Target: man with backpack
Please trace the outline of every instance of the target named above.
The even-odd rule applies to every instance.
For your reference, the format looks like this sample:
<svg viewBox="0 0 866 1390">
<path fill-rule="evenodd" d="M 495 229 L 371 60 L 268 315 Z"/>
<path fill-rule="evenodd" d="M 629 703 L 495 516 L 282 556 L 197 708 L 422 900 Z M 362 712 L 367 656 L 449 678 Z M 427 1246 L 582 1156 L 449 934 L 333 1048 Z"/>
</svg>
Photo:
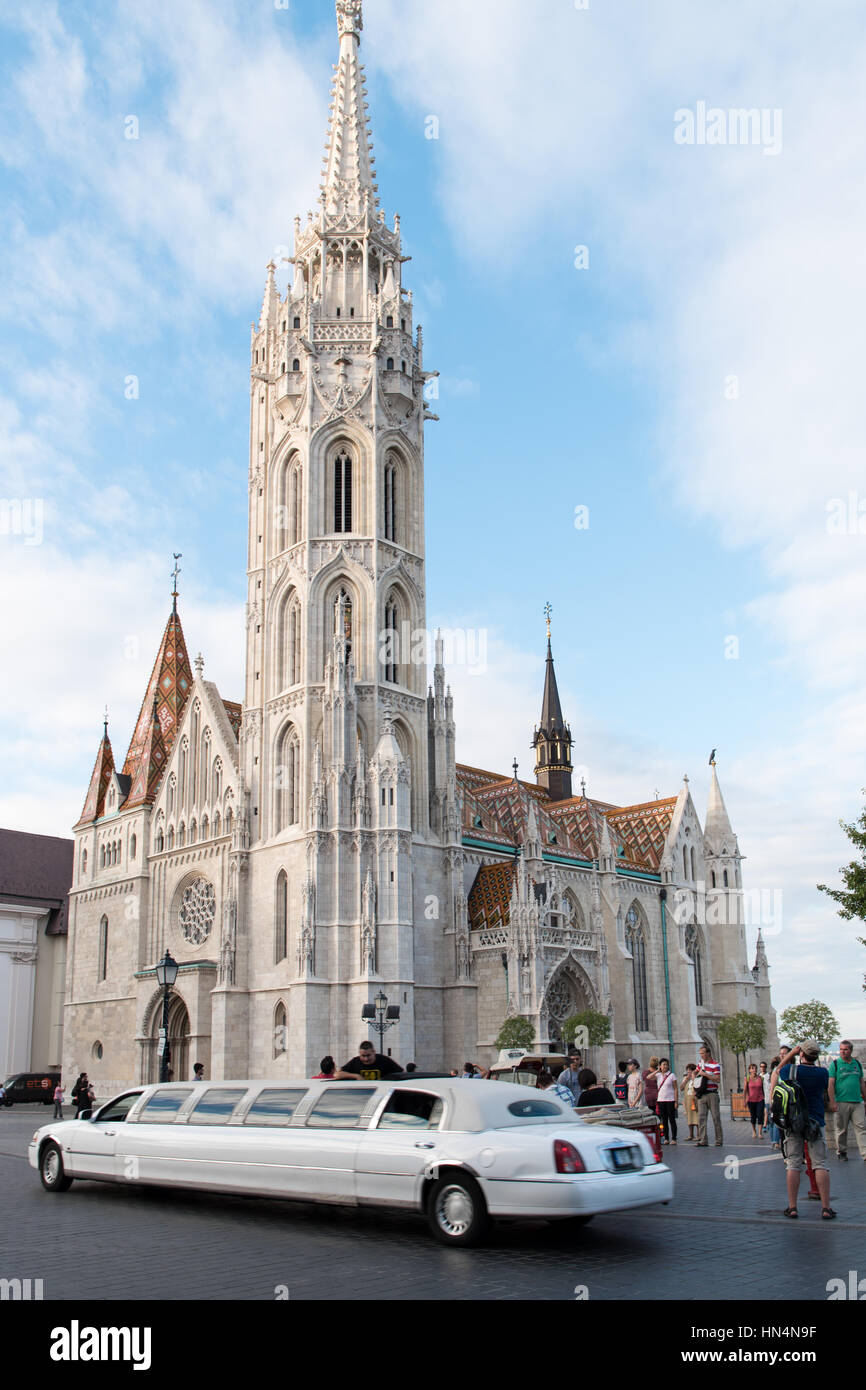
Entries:
<svg viewBox="0 0 866 1390">
<path fill-rule="evenodd" d="M 829 1097 L 836 1105 L 835 1131 L 837 1156 L 840 1161 L 847 1161 L 848 1128 L 852 1123 L 862 1159 L 866 1162 L 866 1118 L 864 1114 L 864 1101 L 866 1097 L 866 1082 L 861 1064 L 853 1055 L 853 1045 L 848 1039 L 840 1042 L 840 1058 L 834 1059 L 829 1068 Z"/>
<path fill-rule="evenodd" d="M 825 1119 L 825 1096 L 829 1083 L 828 1069 L 817 1065 L 820 1049 L 818 1042 L 813 1040 L 794 1046 L 785 1065 L 780 1068 L 773 1094 L 774 1119 L 782 1131 L 782 1147 L 785 1160 L 788 1205 L 783 1214 L 792 1220 L 798 1218 L 797 1199 L 807 1142 L 822 1205 L 822 1220 L 833 1220 L 837 1214 L 830 1206 L 830 1186 L 827 1150 L 824 1137 Z M 836 1111 L 836 1103 L 831 1099 L 828 1104 L 831 1111 Z"/>
</svg>

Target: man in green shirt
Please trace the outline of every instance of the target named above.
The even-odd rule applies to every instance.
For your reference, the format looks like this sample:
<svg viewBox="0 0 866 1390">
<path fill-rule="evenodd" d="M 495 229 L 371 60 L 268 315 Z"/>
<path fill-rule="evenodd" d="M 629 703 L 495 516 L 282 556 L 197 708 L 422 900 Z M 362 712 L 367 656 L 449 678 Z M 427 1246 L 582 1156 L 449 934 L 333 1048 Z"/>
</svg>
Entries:
<svg viewBox="0 0 866 1390">
<path fill-rule="evenodd" d="M 829 1097 L 837 1106 L 835 1119 L 836 1131 L 836 1150 L 839 1161 L 847 1161 L 847 1137 L 849 1124 L 853 1124 L 861 1156 L 866 1163 L 866 1081 L 860 1062 L 853 1057 L 853 1044 L 844 1039 L 840 1044 L 840 1056 L 829 1065 Z"/>
</svg>

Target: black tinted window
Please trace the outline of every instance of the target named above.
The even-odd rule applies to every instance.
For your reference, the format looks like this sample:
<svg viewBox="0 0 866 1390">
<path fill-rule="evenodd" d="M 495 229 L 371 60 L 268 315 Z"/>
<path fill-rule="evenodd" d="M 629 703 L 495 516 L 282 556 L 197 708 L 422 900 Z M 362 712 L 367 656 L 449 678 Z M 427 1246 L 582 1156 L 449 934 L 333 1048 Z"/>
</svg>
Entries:
<svg viewBox="0 0 866 1390">
<path fill-rule="evenodd" d="M 107 1121 L 118 1122 L 125 1120 L 132 1106 L 139 1100 L 141 1093 L 137 1092 L 119 1097 L 102 1108 L 96 1118 L 99 1123 Z"/>
<path fill-rule="evenodd" d="M 246 1088 L 242 1087 L 234 1089 L 213 1088 L 206 1091 L 188 1118 L 189 1124 L 222 1124 L 228 1121 L 239 1102 L 246 1094 Z"/>
<path fill-rule="evenodd" d="M 303 1089 L 291 1089 L 275 1088 L 262 1091 L 256 1099 L 245 1117 L 244 1123 L 249 1125 L 268 1126 L 282 1126 L 288 1123 L 300 1101 L 308 1092 Z"/>
<path fill-rule="evenodd" d="M 379 1120 L 377 1128 L 400 1128 L 431 1129 L 438 1128 L 442 1116 L 443 1104 L 441 1098 L 428 1093 L 400 1090 L 392 1095 Z"/>
<path fill-rule="evenodd" d="M 307 1126 L 314 1127 L 350 1128 L 356 1127 L 360 1116 L 370 1098 L 375 1093 L 373 1089 L 354 1086 L 342 1088 L 330 1085 L 315 1103 L 306 1120 Z"/>
<path fill-rule="evenodd" d="M 165 1088 L 154 1093 L 147 1102 L 139 1118 L 140 1122 L 165 1123 L 171 1123 L 177 1113 L 191 1093 L 191 1089 L 170 1090 Z"/>
<path fill-rule="evenodd" d="M 529 1099 L 512 1103 L 508 1107 L 509 1112 L 514 1115 L 523 1118 L 556 1116 L 563 1114 L 563 1107 L 550 1101 Z"/>
</svg>

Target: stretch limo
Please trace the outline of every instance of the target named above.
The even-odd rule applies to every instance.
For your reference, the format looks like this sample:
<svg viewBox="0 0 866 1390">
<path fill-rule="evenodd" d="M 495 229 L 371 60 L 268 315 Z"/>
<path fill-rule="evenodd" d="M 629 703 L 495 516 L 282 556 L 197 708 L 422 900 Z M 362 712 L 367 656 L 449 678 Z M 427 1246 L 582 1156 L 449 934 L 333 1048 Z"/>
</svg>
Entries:
<svg viewBox="0 0 866 1390">
<path fill-rule="evenodd" d="M 381 1082 L 276 1081 L 160 1084 L 132 1089 L 103 1105 L 91 1117 L 45 1125 L 34 1133 L 27 1156 L 48 1192 L 66 1191 L 75 1179 L 151 1184 L 253 1196 L 412 1209 L 424 1213 L 435 1236 L 445 1244 L 470 1245 L 481 1239 L 491 1220 L 529 1218 L 586 1223 L 593 1215 L 669 1201 L 673 1195 L 673 1175 L 642 1134 L 582 1121 L 577 1112 L 532 1087 L 438 1078 Z"/>
</svg>

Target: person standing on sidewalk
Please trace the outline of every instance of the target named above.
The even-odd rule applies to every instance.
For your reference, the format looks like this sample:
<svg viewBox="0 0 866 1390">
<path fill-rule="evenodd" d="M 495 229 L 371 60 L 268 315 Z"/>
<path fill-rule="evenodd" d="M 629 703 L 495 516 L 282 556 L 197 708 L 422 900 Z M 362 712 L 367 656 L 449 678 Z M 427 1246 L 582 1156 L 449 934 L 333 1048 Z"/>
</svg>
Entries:
<svg viewBox="0 0 866 1390">
<path fill-rule="evenodd" d="M 640 1065 L 637 1059 L 633 1058 L 628 1060 L 628 1104 L 630 1108 L 637 1108 L 641 1106 L 643 1099 L 643 1082 L 640 1070 Z"/>
<path fill-rule="evenodd" d="M 786 1063 L 779 1069 L 779 1078 L 784 1081 L 797 1081 L 806 1099 L 810 1118 L 815 1122 L 816 1136 L 807 1138 L 789 1132 L 784 1135 L 783 1150 L 785 1161 L 788 1205 L 784 1213 L 790 1220 L 798 1217 L 797 1203 L 798 1193 L 805 1155 L 804 1144 L 808 1143 L 809 1154 L 822 1204 L 822 1220 L 832 1220 L 838 1215 L 830 1206 L 830 1185 L 828 1160 L 824 1132 L 826 1118 L 824 1097 L 829 1085 L 829 1074 L 827 1069 L 817 1065 L 820 1049 L 817 1041 L 809 1040 L 793 1048 Z M 836 1111 L 836 1102 L 830 1099 L 829 1106 L 831 1111 Z"/>
<path fill-rule="evenodd" d="M 764 1117 L 762 1129 L 762 1135 L 767 1133 L 771 1125 L 771 1096 L 770 1085 L 772 1068 L 768 1066 L 767 1062 L 760 1062 L 760 1078 L 762 1082 L 764 1103 Z"/>
<path fill-rule="evenodd" d="M 670 1068 L 669 1058 L 661 1058 L 657 1074 L 658 1096 L 656 1108 L 657 1113 L 662 1122 L 664 1144 L 677 1145 L 677 1133 L 678 1085 L 676 1077 Z"/>
<path fill-rule="evenodd" d="M 759 1137 L 757 1127 L 763 1128 L 764 1114 L 764 1084 L 762 1079 L 758 1074 L 757 1064 L 753 1063 L 748 1066 L 748 1074 L 744 1084 L 744 1099 L 747 1105 L 751 1120 L 754 1139 Z"/>
<path fill-rule="evenodd" d="M 686 1067 L 680 1086 L 683 1098 L 685 1121 L 689 1129 L 688 1142 L 694 1141 L 699 1122 L 699 1113 L 698 1104 L 693 1085 L 698 1065 L 691 1061 Z"/>
<path fill-rule="evenodd" d="M 53 1118 L 63 1120 L 63 1112 L 62 1107 L 64 1103 L 64 1093 L 60 1080 L 54 1090 L 53 1097 L 54 1105 Z"/>
<path fill-rule="evenodd" d="M 643 1072 L 642 1076 L 644 1091 L 644 1102 L 652 1111 L 656 1112 L 658 1089 L 657 1073 L 659 1066 L 659 1058 L 654 1056 L 650 1058 L 648 1069 Z"/>
<path fill-rule="evenodd" d="M 866 1162 L 866 1109 L 866 1082 L 861 1064 L 853 1055 L 853 1045 L 848 1039 L 840 1042 L 840 1057 L 832 1062 L 829 1068 L 829 1099 L 836 1105 L 835 1124 L 835 1143 L 837 1156 L 840 1161 L 847 1161 L 848 1127 L 852 1124 L 862 1159 Z"/>
<path fill-rule="evenodd" d="M 708 1113 L 712 1115 L 714 1128 L 715 1146 L 722 1146 L 723 1138 L 720 1114 L 719 1089 L 720 1085 L 720 1064 L 713 1060 L 711 1050 L 704 1044 L 700 1049 L 700 1061 L 697 1067 L 697 1076 L 703 1079 L 699 1095 L 699 1137 L 697 1147 L 708 1147 L 708 1128 L 707 1121 Z"/>
</svg>

